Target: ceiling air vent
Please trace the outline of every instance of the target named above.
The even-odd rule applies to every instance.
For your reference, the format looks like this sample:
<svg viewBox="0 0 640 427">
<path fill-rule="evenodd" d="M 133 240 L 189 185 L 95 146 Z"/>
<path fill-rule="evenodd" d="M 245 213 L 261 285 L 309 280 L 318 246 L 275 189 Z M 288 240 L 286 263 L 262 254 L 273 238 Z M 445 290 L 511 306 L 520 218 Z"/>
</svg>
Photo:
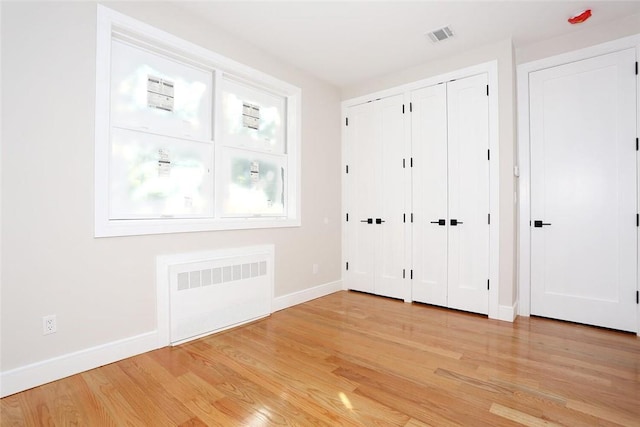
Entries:
<svg viewBox="0 0 640 427">
<path fill-rule="evenodd" d="M 448 39 L 454 36 L 454 34 L 452 30 L 449 26 L 445 26 L 445 27 L 434 30 L 427 33 L 432 42 L 437 43 Z"/>
</svg>

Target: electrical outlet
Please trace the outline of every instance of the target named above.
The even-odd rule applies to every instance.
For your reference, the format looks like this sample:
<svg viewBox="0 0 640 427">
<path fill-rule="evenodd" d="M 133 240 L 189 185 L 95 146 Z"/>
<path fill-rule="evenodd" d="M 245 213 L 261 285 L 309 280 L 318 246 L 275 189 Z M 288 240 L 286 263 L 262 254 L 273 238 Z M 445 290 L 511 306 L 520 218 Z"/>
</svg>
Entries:
<svg viewBox="0 0 640 427">
<path fill-rule="evenodd" d="M 49 315 L 43 317 L 43 335 L 51 334 L 57 332 L 57 328 L 56 315 Z"/>
</svg>

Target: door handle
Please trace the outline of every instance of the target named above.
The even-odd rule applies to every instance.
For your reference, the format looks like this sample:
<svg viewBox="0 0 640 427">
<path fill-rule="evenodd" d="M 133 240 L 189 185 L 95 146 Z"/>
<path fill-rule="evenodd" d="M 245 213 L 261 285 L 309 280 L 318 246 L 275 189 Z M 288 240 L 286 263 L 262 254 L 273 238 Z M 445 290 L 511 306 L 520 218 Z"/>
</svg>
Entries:
<svg viewBox="0 0 640 427">
<path fill-rule="evenodd" d="M 440 219 L 436 221 L 432 221 L 429 223 L 433 224 L 437 224 L 441 226 L 445 226 L 446 224 L 446 220 L 444 219 Z"/>
<path fill-rule="evenodd" d="M 541 220 L 535 220 L 534 223 L 534 227 L 539 228 L 540 228 L 544 226 L 549 226 L 553 224 L 549 223 L 545 223 Z"/>
<path fill-rule="evenodd" d="M 463 222 L 456 219 L 451 219 L 450 221 L 450 225 L 453 226 L 457 226 L 459 224 L 463 224 Z"/>
<path fill-rule="evenodd" d="M 385 222 L 387 221 L 380 219 L 382 218 L 376 218 L 376 224 L 380 224 Z"/>
<path fill-rule="evenodd" d="M 369 219 L 361 220 L 360 222 L 371 224 L 373 223 L 373 219 L 371 218 L 367 218 Z"/>
</svg>

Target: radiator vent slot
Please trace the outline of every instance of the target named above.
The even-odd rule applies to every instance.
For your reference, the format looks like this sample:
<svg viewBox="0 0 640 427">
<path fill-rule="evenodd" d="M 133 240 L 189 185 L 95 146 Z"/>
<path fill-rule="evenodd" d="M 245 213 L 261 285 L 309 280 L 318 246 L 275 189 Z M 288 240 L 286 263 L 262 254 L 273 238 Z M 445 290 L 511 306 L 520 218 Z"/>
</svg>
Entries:
<svg viewBox="0 0 640 427">
<path fill-rule="evenodd" d="M 169 289 L 169 304 L 170 340 L 171 344 L 177 344 L 270 315 L 273 295 L 273 263 L 274 256 L 273 245 L 258 246 L 189 254 L 182 254 L 166 257 Z"/>
<path fill-rule="evenodd" d="M 267 275 L 267 261 L 239 264 L 194 271 L 177 273 L 177 290 L 181 291 L 201 287 L 242 280 Z"/>
</svg>

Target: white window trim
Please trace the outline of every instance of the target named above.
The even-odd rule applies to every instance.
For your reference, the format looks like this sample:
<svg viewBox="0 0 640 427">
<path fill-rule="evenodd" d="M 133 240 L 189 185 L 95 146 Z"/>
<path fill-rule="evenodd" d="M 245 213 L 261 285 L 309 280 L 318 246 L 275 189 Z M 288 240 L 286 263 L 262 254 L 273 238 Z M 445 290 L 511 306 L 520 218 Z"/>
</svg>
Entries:
<svg viewBox="0 0 640 427">
<path fill-rule="evenodd" d="M 301 226 L 301 89 L 297 87 L 151 26 L 105 7 L 97 4 L 95 140 L 95 179 L 94 183 L 95 199 L 95 237 L 121 236 L 203 231 Z M 250 82 L 255 85 L 286 97 L 287 101 L 287 135 L 288 175 L 285 182 L 287 202 L 285 217 L 210 218 L 181 218 L 159 219 L 109 220 L 109 196 L 110 96 L 111 43 L 114 33 L 126 35 L 162 48 L 166 47 L 175 55 L 184 55 L 186 60 L 201 64 L 212 70 L 214 74 L 227 73 Z M 214 87 L 214 142 L 219 131 L 217 100 L 219 95 Z"/>
</svg>

